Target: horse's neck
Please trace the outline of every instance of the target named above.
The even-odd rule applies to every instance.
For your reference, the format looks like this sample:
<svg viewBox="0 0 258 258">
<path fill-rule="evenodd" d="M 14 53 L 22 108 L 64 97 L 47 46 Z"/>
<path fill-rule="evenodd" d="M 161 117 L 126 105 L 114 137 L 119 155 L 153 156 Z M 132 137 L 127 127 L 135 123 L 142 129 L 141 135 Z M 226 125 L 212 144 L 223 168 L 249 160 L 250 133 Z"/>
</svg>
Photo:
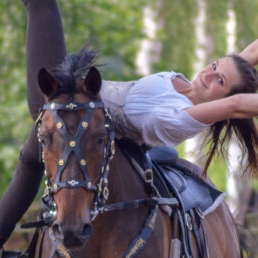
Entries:
<svg viewBox="0 0 258 258">
<path fill-rule="evenodd" d="M 128 200 L 138 199 L 143 198 L 147 196 L 145 190 L 144 184 L 142 179 L 141 179 L 139 174 L 134 170 L 128 161 L 116 145 L 116 152 L 114 158 L 110 161 L 109 184 L 109 189 L 110 193 L 109 202 Z"/>
</svg>

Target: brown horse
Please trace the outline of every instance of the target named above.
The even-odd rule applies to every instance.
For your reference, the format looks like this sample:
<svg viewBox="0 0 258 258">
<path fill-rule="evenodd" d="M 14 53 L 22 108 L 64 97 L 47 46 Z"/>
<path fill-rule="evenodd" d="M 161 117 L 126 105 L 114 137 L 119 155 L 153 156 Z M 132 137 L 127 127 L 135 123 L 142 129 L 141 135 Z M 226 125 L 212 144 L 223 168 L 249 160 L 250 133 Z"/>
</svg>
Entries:
<svg viewBox="0 0 258 258">
<path fill-rule="evenodd" d="M 196 238 L 190 233 L 192 240 L 192 253 L 188 253 L 183 248 L 175 250 L 171 244 L 172 235 L 176 234 L 180 238 L 180 230 L 166 213 L 167 207 L 181 207 L 175 198 L 165 199 L 152 192 L 154 188 L 150 181 L 151 174 L 145 173 L 142 179 L 130 161 L 115 143 L 114 138 L 113 124 L 109 115 L 100 99 L 99 92 L 101 88 L 101 76 L 97 69 L 93 67 L 89 69 L 84 80 L 80 73 L 76 73 L 80 67 L 76 64 L 64 65 L 62 69 L 77 66 L 76 71 L 53 73 L 47 72 L 44 68 L 39 72 L 38 79 L 41 90 L 46 100 L 36 124 L 39 141 L 42 146 L 42 154 L 45 165 L 47 180 L 47 185 L 43 201 L 43 209 L 41 217 L 46 223 L 41 229 L 41 236 L 38 241 L 35 257 L 68 257 L 85 258 L 146 257 L 150 258 L 177 257 L 201 257 L 198 251 Z M 202 257 L 216 258 L 229 257 L 235 258 L 240 257 L 240 250 L 238 237 L 233 218 L 223 201 L 215 211 L 200 219 L 205 232 L 201 238 L 205 238 L 207 252 Z M 192 164 L 182 160 L 178 162 L 183 163 L 200 175 L 201 170 Z"/>
</svg>

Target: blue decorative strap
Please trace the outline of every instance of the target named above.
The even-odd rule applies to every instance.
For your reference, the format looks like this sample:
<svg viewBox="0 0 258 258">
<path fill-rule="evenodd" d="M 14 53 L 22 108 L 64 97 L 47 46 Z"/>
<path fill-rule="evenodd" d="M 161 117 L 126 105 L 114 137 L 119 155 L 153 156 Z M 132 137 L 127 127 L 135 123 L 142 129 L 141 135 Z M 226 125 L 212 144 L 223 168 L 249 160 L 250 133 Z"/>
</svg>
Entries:
<svg viewBox="0 0 258 258">
<path fill-rule="evenodd" d="M 158 205 L 156 205 L 151 211 L 151 212 L 146 220 L 144 227 L 141 232 L 137 237 L 135 237 L 130 246 L 125 253 L 122 258 L 131 258 L 138 254 L 145 246 L 145 245 L 150 237 L 152 232 L 153 232 L 155 227 L 158 215 Z"/>
</svg>

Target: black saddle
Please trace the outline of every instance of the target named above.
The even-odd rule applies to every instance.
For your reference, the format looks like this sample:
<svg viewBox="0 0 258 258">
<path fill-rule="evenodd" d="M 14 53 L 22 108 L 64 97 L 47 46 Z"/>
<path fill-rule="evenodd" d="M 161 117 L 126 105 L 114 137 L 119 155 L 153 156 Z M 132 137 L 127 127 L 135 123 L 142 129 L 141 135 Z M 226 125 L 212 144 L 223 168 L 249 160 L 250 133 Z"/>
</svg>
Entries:
<svg viewBox="0 0 258 258">
<path fill-rule="evenodd" d="M 178 163 L 178 154 L 175 148 L 167 146 L 162 146 L 158 147 L 155 147 L 147 151 L 147 154 L 155 165 L 155 168 L 158 172 L 163 178 L 171 194 L 177 194 L 185 211 L 195 208 L 201 215 L 205 215 L 215 209 L 224 197 L 224 193 L 219 191 L 206 182 L 187 167 Z"/>
</svg>

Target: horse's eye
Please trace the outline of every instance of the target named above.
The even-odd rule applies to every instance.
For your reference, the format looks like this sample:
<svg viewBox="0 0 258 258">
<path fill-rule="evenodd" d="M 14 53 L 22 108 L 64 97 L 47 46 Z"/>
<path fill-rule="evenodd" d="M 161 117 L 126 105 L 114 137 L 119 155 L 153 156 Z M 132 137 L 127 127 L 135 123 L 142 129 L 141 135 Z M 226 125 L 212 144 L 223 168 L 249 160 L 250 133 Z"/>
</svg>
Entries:
<svg viewBox="0 0 258 258">
<path fill-rule="evenodd" d="M 105 139 L 105 135 L 101 135 L 98 139 L 98 144 L 103 144 Z"/>
<path fill-rule="evenodd" d="M 38 138 L 39 142 L 43 145 L 46 145 L 46 143 L 43 135 L 39 135 Z"/>
</svg>

